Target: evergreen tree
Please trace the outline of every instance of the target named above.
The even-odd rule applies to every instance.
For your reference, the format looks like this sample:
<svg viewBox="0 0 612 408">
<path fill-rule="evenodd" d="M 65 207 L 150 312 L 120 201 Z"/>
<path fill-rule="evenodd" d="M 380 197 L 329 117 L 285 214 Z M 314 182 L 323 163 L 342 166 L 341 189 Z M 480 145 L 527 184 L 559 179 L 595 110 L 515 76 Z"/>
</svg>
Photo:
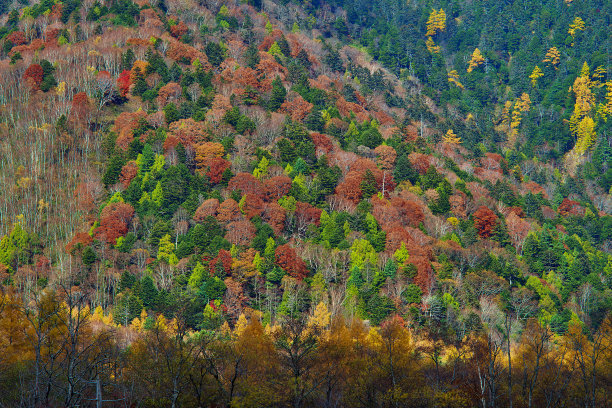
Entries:
<svg viewBox="0 0 612 408">
<path fill-rule="evenodd" d="M 271 111 L 275 111 L 279 109 L 286 98 L 287 92 L 281 81 L 278 75 L 272 83 L 272 90 L 270 99 L 268 103 L 268 107 Z"/>
<path fill-rule="evenodd" d="M 361 182 L 360 186 L 362 193 L 363 198 L 368 198 L 372 197 L 372 195 L 376 194 L 378 190 L 376 180 L 372 172 L 368 169 L 365 173 Z"/>
</svg>

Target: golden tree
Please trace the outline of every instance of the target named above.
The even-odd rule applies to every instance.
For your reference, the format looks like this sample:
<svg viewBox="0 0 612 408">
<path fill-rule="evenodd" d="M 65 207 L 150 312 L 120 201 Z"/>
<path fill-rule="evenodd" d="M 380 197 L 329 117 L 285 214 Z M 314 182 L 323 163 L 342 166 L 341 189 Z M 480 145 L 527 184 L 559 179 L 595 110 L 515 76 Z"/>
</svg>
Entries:
<svg viewBox="0 0 612 408">
<path fill-rule="evenodd" d="M 594 71 L 591 77 L 592 88 L 593 87 L 600 88 L 604 86 L 605 84 L 603 80 L 606 76 L 606 70 L 603 66 L 599 65 Z"/>
<path fill-rule="evenodd" d="M 534 88 L 537 84 L 537 80 L 544 75 L 541 69 L 536 65 L 532 73 L 529 77 L 531 79 L 531 83 Z"/>
<path fill-rule="evenodd" d="M 458 70 L 451 70 L 448 74 L 448 79 L 449 83 L 453 83 L 454 84 L 461 89 L 465 89 L 464 88 L 463 84 L 459 81 L 459 75 L 457 71 Z"/>
<path fill-rule="evenodd" d="M 461 143 L 461 138 L 456 135 L 451 128 L 446 133 L 443 137 L 443 139 L 444 143 L 456 145 Z"/>
<path fill-rule="evenodd" d="M 543 61 L 544 62 L 548 62 L 556 69 L 558 69 L 558 67 L 560 60 L 560 53 L 558 49 L 555 47 L 551 47 L 547 52 Z"/>
<path fill-rule="evenodd" d="M 606 99 L 605 110 L 607 114 L 612 114 L 612 81 L 607 81 L 606 84 L 607 91 L 606 94 Z"/>
<path fill-rule="evenodd" d="M 432 37 L 427 37 L 426 44 L 427 48 L 430 53 L 439 53 L 440 51 L 440 46 L 436 46 L 434 41 L 433 41 Z"/>
<path fill-rule="evenodd" d="M 426 34 L 427 38 L 426 44 L 428 51 L 432 53 L 436 53 L 440 52 L 440 47 L 435 45 L 432 37 L 436 35 L 437 33 L 445 31 L 446 27 L 446 15 L 444 10 L 442 9 L 439 10 L 433 9 L 428 19 L 427 24 L 427 30 Z"/>
<path fill-rule="evenodd" d="M 579 122 L 576 128 L 576 138 L 577 136 L 576 149 L 577 153 L 583 154 L 595 143 L 596 137 L 595 129 L 595 124 L 594 120 L 590 116 L 586 116 Z"/>
<path fill-rule="evenodd" d="M 476 68 L 483 64 L 485 61 L 480 50 L 476 48 L 473 53 L 470 61 L 469 62 L 469 66 L 467 69 L 467 73 L 471 72 Z"/>
<path fill-rule="evenodd" d="M 576 97 L 576 101 L 574 107 L 574 111 L 569 122 L 570 131 L 576 139 L 576 153 L 583 154 L 592 146 L 595 141 L 596 136 L 594 131 L 595 123 L 589 116 L 595 104 L 595 97 L 592 92 L 593 84 L 590 79 L 590 71 L 587 63 L 585 62 L 582 67 L 580 76 L 574 82 L 572 89 Z"/>
<path fill-rule="evenodd" d="M 427 24 L 427 29 L 426 36 L 431 37 L 435 35 L 439 32 L 445 31 L 446 27 L 446 12 L 442 9 L 439 10 L 433 9 L 428 19 Z"/>
<path fill-rule="evenodd" d="M 572 36 L 572 40 L 576 40 L 575 39 L 575 36 L 577 31 L 584 31 L 585 29 L 585 24 L 583 20 L 579 17 L 575 17 L 575 18 L 570 26 L 568 30 L 568 33 Z M 574 42 L 572 41 L 571 46 L 574 46 Z"/>
<path fill-rule="evenodd" d="M 518 129 L 522 121 L 522 113 L 530 110 L 531 101 L 528 93 L 524 93 L 513 103 L 508 100 L 505 104 L 502 115 L 502 124 L 509 125 L 510 134 L 509 132 L 508 144 L 512 146 L 515 142 L 518 134 Z"/>
</svg>

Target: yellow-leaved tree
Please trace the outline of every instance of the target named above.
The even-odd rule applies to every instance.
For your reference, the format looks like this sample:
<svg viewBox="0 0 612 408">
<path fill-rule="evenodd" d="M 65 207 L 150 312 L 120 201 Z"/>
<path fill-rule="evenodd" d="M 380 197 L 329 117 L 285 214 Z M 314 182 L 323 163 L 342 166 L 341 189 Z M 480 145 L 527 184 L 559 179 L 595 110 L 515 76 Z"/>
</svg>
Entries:
<svg viewBox="0 0 612 408">
<path fill-rule="evenodd" d="M 451 144 L 460 144 L 461 142 L 461 138 L 456 135 L 451 128 L 446 133 L 443 137 L 443 139 L 444 143 Z"/>
<path fill-rule="evenodd" d="M 430 53 L 439 53 L 440 51 L 440 46 L 437 46 L 433 40 L 432 37 L 427 37 L 426 44 L 427 48 Z"/>
<path fill-rule="evenodd" d="M 571 46 L 575 46 L 574 45 L 575 36 L 577 31 L 584 31 L 585 29 L 585 22 L 579 17 L 575 17 L 568 30 L 568 34 L 570 34 L 572 38 L 572 41 Z"/>
<path fill-rule="evenodd" d="M 596 138 L 595 127 L 595 123 L 593 119 L 589 116 L 585 116 L 578 124 L 576 128 L 576 132 L 577 140 L 575 149 L 578 154 L 583 154 L 587 151 L 594 145 Z"/>
<path fill-rule="evenodd" d="M 558 66 L 560 62 L 560 54 L 559 50 L 555 47 L 551 47 L 547 52 L 543 61 L 543 62 L 547 62 L 551 64 L 555 69 L 555 70 L 558 69 Z"/>
<path fill-rule="evenodd" d="M 446 12 L 442 9 L 439 10 L 433 9 L 428 19 L 427 24 L 427 30 L 426 35 L 431 37 L 435 35 L 439 32 L 445 31 L 446 27 Z"/>
<path fill-rule="evenodd" d="M 607 91 L 606 94 L 606 100 L 605 109 L 607 114 L 612 114 L 612 81 L 607 81 L 606 84 Z"/>
<path fill-rule="evenodd" d="M 515 144 L 518 133 L 518 129 L 522 121 L 522 116 L 523 112 L 527 112 L 530 110 L 531 102 L 529 95 L 524 93 L 513 103 L 507 100 L 504 106 L 502 114 L 502 124 L 508 127 L 509 134 L 508 137 L 508 145 L 512 146 Z"/>
<path fill-rule="evenodd" d="M 459 81 L 459 75 L 457 71 L 458 70 L 451 70 L 448 74 L 448 79 L 449 83 L 453 83 L 454 84 L 461 89 L 465 89 L 464 88 L 463 84 Z"/>
<path fill-rule="evenodd" d="M 536 65 L 532 73 L 529 77 L 531 81 L 532 86 L 535 87 L 537 84 L 537 80 L 544 75 L 541 69 Z"/>
<path fill-rule="evenodd" d="M 467 71 L 468 73 L 473 71 L 473 70 L 481 65 L 485 62 L 484 58 L 479 48 L 476 48 L 472 54 L 472 56 L 469 62 L 469 67 L 468 65 Z"/>
<path fill-rule="evenodd" d="M 446 27 L 446 12 L 442 9 L 439 10 L 433 9 L 428 19 L 427 24 L 427 30 L 426 35 L 427 37 L 426 44 L 428 51 L 432 53 L 436 53 L 440 52 L 440 47 L 436 45 L 432 37 L 436 35 L 437 33 L 445 31 Z"/>
<path fill-rule="evenodd" d="M 585 61 L 581 70 L 580 76 L 575 79 L 572 89 L 576 98 L 574 110 L 569 122 L 570 131 L 576 139 L 576 153 L 583 154 L 592 146 L 595 141 L 596 137 L 594 130 L 595 123 L 590 116 L 592 110 L 595 104 L 595 97 L 591 89 L 593 85 L 590 78 L 590 70 L 588 65 Z M 591 120 L 584 120 L 588 118 Z"/>
</svg>

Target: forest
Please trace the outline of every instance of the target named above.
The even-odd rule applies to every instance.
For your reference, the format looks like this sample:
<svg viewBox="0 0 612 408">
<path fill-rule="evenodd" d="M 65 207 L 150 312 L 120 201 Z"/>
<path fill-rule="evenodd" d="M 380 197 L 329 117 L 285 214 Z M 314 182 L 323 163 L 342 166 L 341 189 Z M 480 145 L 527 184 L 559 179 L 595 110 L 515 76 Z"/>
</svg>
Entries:
<svg viewBox="0 0 612 408">
<path fill-rule="evenodd" d="M 553 407 L 605 407 L 612 402 L 612 124 L 611 3 L 597 0 L 490 1 L 218 0 L 0 0 L 0 349 L 0 407 Z"/>
</svg>

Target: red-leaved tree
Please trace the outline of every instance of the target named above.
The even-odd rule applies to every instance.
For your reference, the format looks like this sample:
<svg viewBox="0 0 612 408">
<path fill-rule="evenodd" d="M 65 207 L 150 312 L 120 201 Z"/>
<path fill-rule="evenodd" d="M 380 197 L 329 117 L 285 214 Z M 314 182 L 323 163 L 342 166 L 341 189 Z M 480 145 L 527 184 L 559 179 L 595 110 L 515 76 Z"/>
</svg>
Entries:
<svg viewBox="0 0 612 408">
<path fill-rule="evenodd" d="M 26 70 L 23 75 L 23 79 L 26 84 L 32 89 L 39 89 L 40 85 L 42 82 L 44 76 L 44 72 L 42 68 L 39 64 L 31 64 Z"/>
<path fill-rule="evenodd" d="M 119 90 L 122 97 L 126 97 L 129 91 L 129 89 L 131 85 L 131 71 L 129 70 L 124 70 L 119 76 L 117 80 L 117 86 Z"/>
<path fill-rule="evenodd" d="M 488 238 L 492 236 L 493 232 L 498 220 L 498 218 L 494 212 L 485 206 L 481 206 L 475 211 L 473 215 L 475 226 L 481 238 Z"/>
<path fill-rule="evenodd" d="M 303 280 L 306 276 L 308 272 L 305 262 L 297 255 L 295 250 L 287 244 L 285 244 L 277 247 L 275 254 L 275 263 L 279 266 L 287 273 L 291 276 L 299 280 Z"/>
<path fill-rule="evenodd" d="M 279 176 L 276 176 L 269 179 L 264 182 L 264 188 L 265 200 L 269 202 L 275 201 L 288 194 L 292 184 L 292 181 L 290 177 L 283 175 Z"/>
<path fill-rule="evenodd" d="M 95 231 L 94 235 L 97 239 L 104 240 L 109 244 L 116 245 L 116 239 L 125 235 L 128 231 L 129 224 L 134 214 L 134 210 L 132 206 L 126 203 L 116 202 L 108 205 L 103 209 L 100 218 L 100 226 Z"/>
</svg>

